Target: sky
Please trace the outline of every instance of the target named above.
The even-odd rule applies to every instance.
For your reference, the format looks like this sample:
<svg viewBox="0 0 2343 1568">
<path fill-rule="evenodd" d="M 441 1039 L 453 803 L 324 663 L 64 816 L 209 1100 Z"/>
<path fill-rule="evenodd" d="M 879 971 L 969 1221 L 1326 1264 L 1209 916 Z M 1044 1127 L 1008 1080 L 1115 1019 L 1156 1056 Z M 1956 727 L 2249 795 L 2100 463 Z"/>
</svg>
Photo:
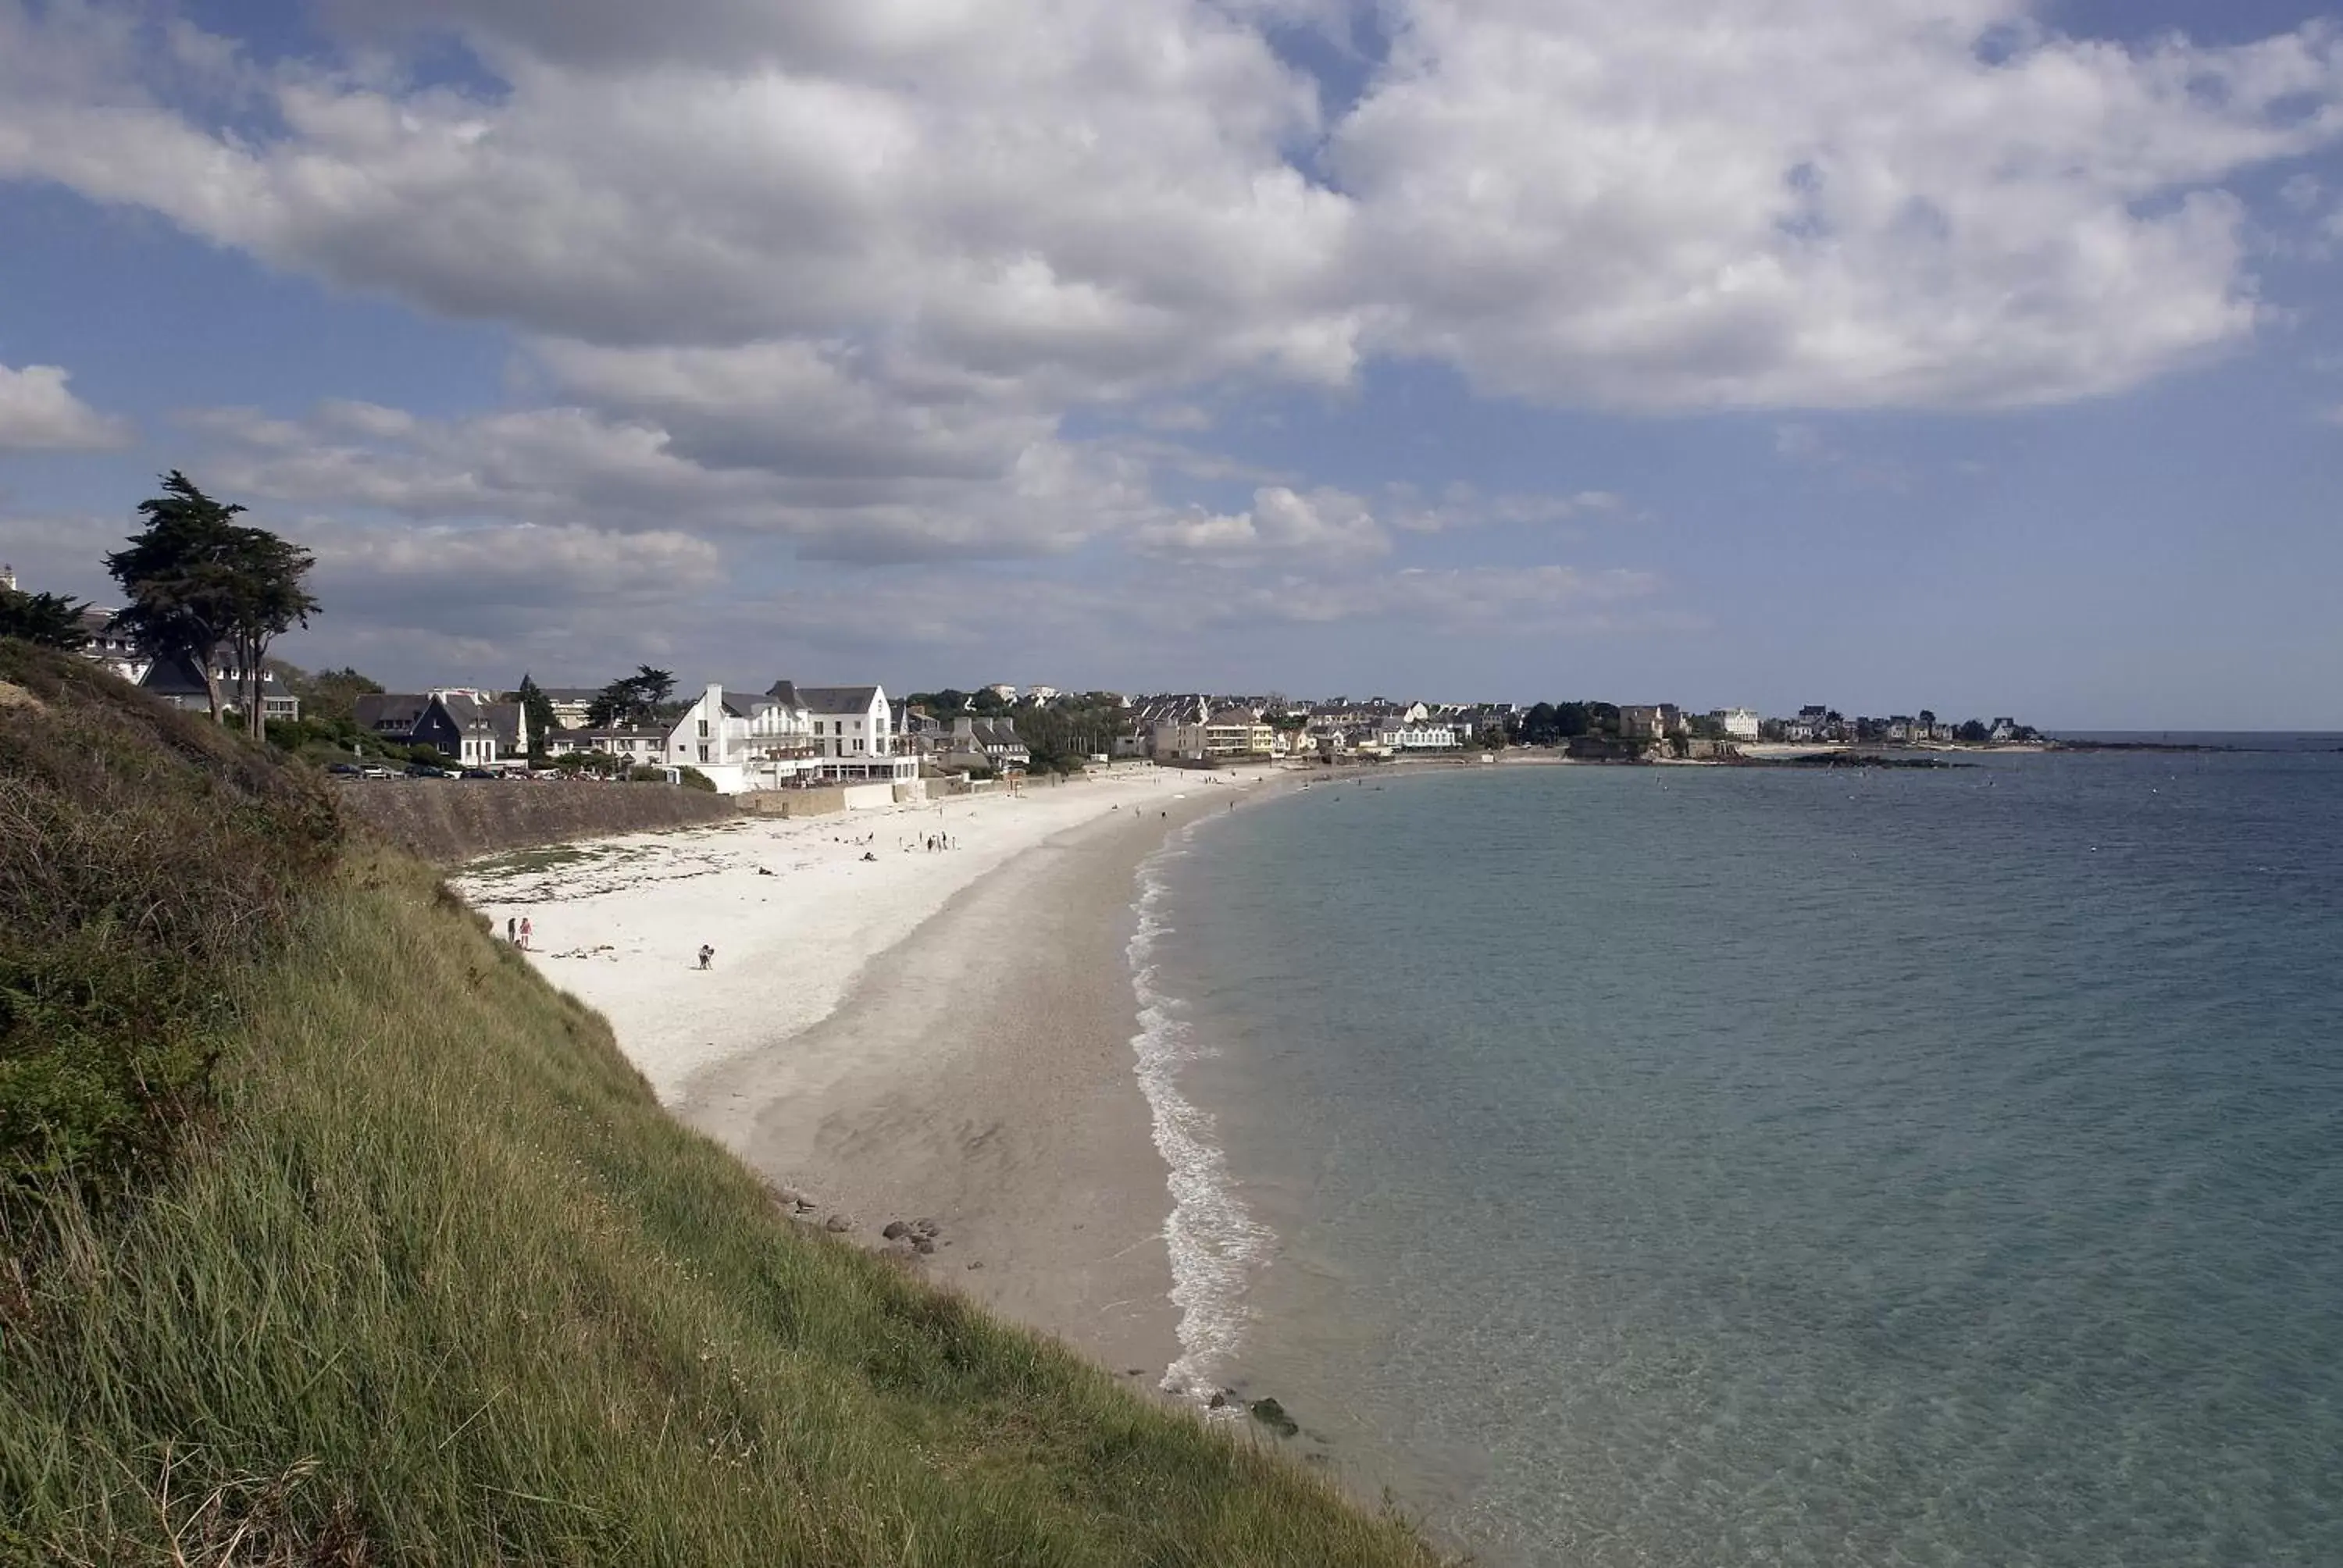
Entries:
<svg viewBox="0 0 2343 1568">
<path fill-rule="evenodd" d="M 391 685 L 597 685 L 647 661 L 694 686 L 868 681 L 1518 700 L 1559 699 L 2016 717 L 2053 729 L 2343 729 L 2343 20 L 2279 0 L 0 0 L 0 552 L 26 586 L 111 601 L 102 561 L 172 467 L 314 550 L 322 615 L 280 649 L 305 666 L 353 664 Z"/>
</svg>

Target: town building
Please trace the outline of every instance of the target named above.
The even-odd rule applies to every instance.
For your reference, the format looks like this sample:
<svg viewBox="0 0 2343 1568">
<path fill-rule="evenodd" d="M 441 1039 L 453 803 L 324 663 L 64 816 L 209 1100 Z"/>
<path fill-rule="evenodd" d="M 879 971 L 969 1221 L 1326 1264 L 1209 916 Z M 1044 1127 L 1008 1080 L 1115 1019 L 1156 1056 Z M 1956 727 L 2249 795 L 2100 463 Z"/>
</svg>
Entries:
<svg viewBox="0 0 2343 1568">
<path fill-rule="evenodd" d="M 1457 749 L 1463 743 L 1453 724 L 1427 719 L 1391 719 L 1383 721 L 1377 727 L 1374 737 L 1375 744 L 1393 756 L 1413 751 L 1442 751 Z"/>
<path fill-rule="evenodd" d="M 1619 708 L 1618 731 L 1621 740 L 1645 742 L 1663 740 L 1675 731 L 1670 719 L 1677 713 L 1673 705 L 1624 705 Z"/>
<path fill-rule="evenodd" d="M 555 728 L 564 730 L 582 730 L 588 726 L 590 710 L 600 693 L 598 689 L 574 688 L 539 688 L 540 691 L 549 704 Z"/>
<path fill-rule="evenodd" d="M 201 667 L 186 658 L 172 657 L 148 661 L 137 683 L 141 689 L 175 707 L 190 711 L 210 712 L 210 694 Z M 218 688 L 224 714 L 243 714 L 244 673 L 236 658 L 224 648 L 214 654 L 211 674 Z M 264 720 L 297 722 L 301 703 L 273 670 L 262 672 L 261 697 Z"/>
<path fill-rule="evenodd" d="M 956 718 L 936 756 L 939 765 L 952 770 L 987 769 L 996 773 L 1021 770 L 1030 766 L 1031 751 L 1011 720 L 1005 718 L 980 718 L 963 715 Z"/>
<path fill-rule="evenodd" d="M 427 746 L 461 767 L 484 769 L 515 764 L 527 757 L 529 748 L 527 715 L 520 703 L 484 702 L 478 692 L 453 689 L 437 689 L 421 694 L 374 693 L 358 695 L 353 707 L 356 723 L 387 744 L 412 747 Z"/>
<path fill-rule="evenodd" d="M 82 609 L 79 628 L 86 639 L 80 651 L 113 674 L 135 686 L 144 681 L 151 661 L 121 626 L 116 610 L 93 607 Z"/>
<path fill-rule="evenodd" d="M 777 684 L 773 696 L 788 689 L 809 724 L 821 779 L 829 782 L 909 781 L 919 778 L 918 756 L 896 747 L 891 708 L 880 686 L 798 688 L 785 682 Z"/>
<path fill-rule="evenodd" d="M 1761 717 L 1753 709 L 1745 708 L 1734 708 L 1714 711 L 1710 716 L 1726 739 L 1755 741 L 1761 737 Z"/>
<path fill-rule="evenodd" d="M 1229 707 L 1209 715 L 1202 728 L 1202 749 L 1204 759 L 1211 761 L 1232 761 L 1270 757 L 1275 750 L 1276 732 L 1250 709 Z"/>
</svg>

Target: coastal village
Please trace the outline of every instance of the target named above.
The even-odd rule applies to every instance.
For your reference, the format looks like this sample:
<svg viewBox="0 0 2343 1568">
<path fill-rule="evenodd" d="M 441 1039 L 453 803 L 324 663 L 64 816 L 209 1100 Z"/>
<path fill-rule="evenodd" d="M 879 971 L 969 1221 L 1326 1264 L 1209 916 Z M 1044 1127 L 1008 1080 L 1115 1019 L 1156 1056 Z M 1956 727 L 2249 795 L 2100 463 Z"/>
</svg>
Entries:
<svg viewBox="0 0 2343 1568">
<path fill-rule="evenodd" d="M 880 684 L 802 685 L 785 678 L 751 689 L 710 682 L 679 691 L 672 675 L 649 667 L 598 688 L 451 682 L 392 692 L 350 669 L 317 675 L 270 659 L 256 683 L 271 738 L 347 775 L 498 778 L 541 772 L 682 782 L 729 796 L 829 788 L 852 790 L 848 805 L 922 798 L 926 780 L 969 784 L 1123 762 L 1206 769 L 1282 763 L 1357 765 L 1541 749 L 1583 762 L 1760 760 L 1807 749 L 1990 747 L 2033 743 L 2038 733 L 2007 716 L 1950 721 L 1931 711 L 1851 717 L 1821 704 L 1774 718 L 1745 706 L 1698 711 L 1671 703 L 1458 701 L 1194 692 L 1129 694 L 1005 683 L 891 697 Z M 204 710 L 219 691 L 225 713 L 239 713 L 253 681 L 225 646 L 206 671 L 190 659 L 147 654 L 108 608 L 81 608 L 82 654 L 175 707 Z"/>
</svg>

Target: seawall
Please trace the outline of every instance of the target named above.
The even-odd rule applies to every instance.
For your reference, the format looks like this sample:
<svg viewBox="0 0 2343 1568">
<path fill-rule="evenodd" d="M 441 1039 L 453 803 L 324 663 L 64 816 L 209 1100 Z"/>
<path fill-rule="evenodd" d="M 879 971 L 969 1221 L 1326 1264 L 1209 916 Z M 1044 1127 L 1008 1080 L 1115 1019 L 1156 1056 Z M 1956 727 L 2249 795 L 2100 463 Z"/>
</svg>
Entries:
<svg viewBox="0 0 2343 1568">
<path fill-rule="evenodd" d="M 578 839 L 704 824 L 732 819 L 739 810 L 734 799 L 663 784 L 628 784 L 557 780 L 446 780 L 442 779 L 343 780 L 336 791 L 345 817 L 411 854 L 444 865 L 490 853 Z"/>
</svg>

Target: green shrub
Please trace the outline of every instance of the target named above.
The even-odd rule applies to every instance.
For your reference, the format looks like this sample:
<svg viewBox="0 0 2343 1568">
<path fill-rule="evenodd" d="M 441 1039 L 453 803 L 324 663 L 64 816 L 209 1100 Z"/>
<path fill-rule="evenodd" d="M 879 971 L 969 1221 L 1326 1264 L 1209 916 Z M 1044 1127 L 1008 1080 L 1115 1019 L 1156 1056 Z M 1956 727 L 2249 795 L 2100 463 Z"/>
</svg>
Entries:
<svg viewBox="0 0 2343 1568">
<path fill-rule="evenodd" d="M 423 865 L 378 849 L 344 849 L 322 780 L 217 728 L 172 713 L 79 660 L 0 643 L 0 1125 L 9 1131 L 7 1183 L 51 1243 L 28 1270 L 10 1210 L 1 1216 L 0 1564 L 322 1565 L 415 1563 L 956 1565 L 1430 1565 L 1433 1557 L 1403 1523 L 1348 1507 L 1330 1483 L 1255 1444 L 1136 1398 L 1110 1372 L 786 1218 L 754 1172 L 663 1111 L 597 1016 L 550 986 Z M 189 1104 L 212 1106 L 202 1141 L 152 1161 Z M 97 1202 L 110 1170 L 148 1174 L 136 1203 Z"/>
<path fill-rule="evenodd" d="M 233 980 L 280 940 L 301 890 L 328 863 L 339 834 L 330 800 L 315 783 L 227 730 L 137 694 L 85 661 L 15 642 L 0 642 L 0 1205 L 20 1207 L 32 1192 L 67 1180 L 109 1185 L 137 1173 L 167 1142 L 173 1127 L 207 1100 L 210 1072 L 231 1020 L 226 1000 Z"/>
<path fill-rule="evenodd" d="M 684 766 L 679 770 L 679 780 L 683 787 L 711 793 L 718 792 L 715 782 L 698 769 L 690 766 Z"/>
</svg>

